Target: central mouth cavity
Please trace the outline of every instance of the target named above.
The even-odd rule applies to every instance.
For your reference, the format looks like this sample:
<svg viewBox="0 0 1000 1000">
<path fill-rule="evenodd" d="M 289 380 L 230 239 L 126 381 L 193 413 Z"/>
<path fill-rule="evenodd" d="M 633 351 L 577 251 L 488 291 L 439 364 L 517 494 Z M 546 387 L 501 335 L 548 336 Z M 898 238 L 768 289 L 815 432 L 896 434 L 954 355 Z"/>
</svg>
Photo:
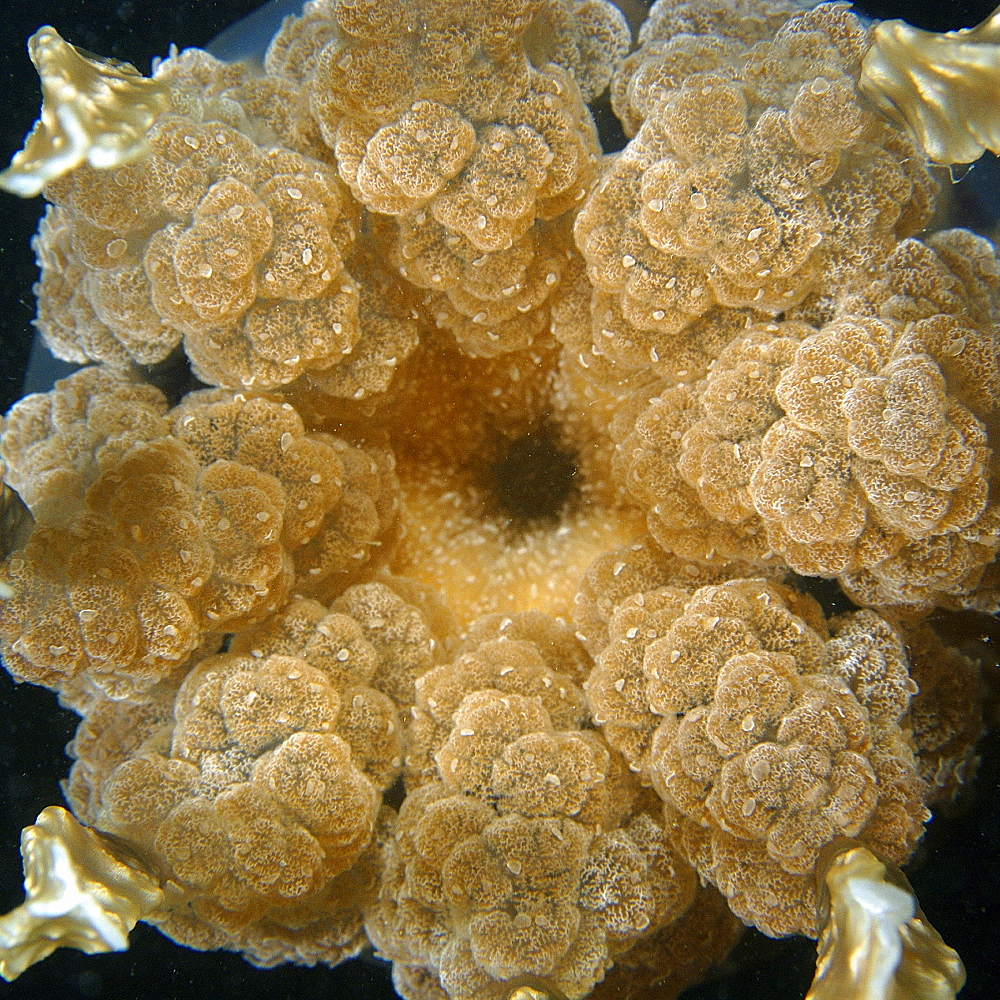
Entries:
<svg viewBox="0 0 1000 1000">
<path fill-rule="evenodd" d="M 490 471 L 492 480 L 492 494 L 497 514 L 525 527 L 558 520 L 566 508 L 579 494 L 579 478 L 575 455 L 557 442 L 550 429 L 542 428 L 512 442 Z"/>
</svg>

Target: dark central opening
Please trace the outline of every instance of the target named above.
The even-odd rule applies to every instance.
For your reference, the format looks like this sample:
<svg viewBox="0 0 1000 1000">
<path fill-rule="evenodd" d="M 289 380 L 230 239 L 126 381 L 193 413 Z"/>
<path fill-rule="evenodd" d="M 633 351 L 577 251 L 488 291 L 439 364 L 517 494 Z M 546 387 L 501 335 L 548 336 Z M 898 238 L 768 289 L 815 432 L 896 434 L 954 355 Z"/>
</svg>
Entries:
<svg viewBox="0 0 1000 1000">
<path fill-rule="evenodd" d="M 500 513 L 522 523 L 557 520 L 568 502 L 578 494 L 578 471 L 574 455 L 558 444 L 550 430 L 543 429 L 512 442 L 492 470 L 494 496 Z"/>
</svg>

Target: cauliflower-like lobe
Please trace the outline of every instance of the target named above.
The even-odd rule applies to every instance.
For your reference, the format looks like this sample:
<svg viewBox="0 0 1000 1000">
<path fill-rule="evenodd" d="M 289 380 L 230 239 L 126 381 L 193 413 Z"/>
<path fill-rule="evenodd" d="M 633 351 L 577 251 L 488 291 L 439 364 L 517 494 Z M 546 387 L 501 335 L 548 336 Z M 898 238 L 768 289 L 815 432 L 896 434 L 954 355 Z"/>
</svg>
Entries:
<svg viewBox="0 0 1000 1000">
<path fill-rule="evenodd" d="M 168 430 L 163 419 L 168 407 L 164 396 L 154 387 L 101 366 L 92 366 L 57 382 L 51 392 L 31 394 L 18 401 L 7 414 L 0 437 L 0 458 L 3 462 L 4 481 L 16 491 L 37 520 L 44 519 L 44 508 L 47 503 L 62 511 L 73 501 L 80 501 L 102 467 L 112 463 L 135 443 L 161 436 Z"/>
<path fill-rule="evenodd" d="M 654 3 L 640 29 L 637 49 L 628 56 L 612 80 L 611 91 L 612 105 L 628 136 L 633 137 L 651 112 L 691 73 L 711 71 L 737 55 L 744 55 L 751 45 L 774 35 L 775 31 L 801 8 L 785 0 L 681 0 Z"/>
<path fill-rule="evenodd" d="M 165 726 L 156 700 L 146 709 L 127 703 L 97 705 L 87 715 L 103 728 L 73 746 L 79 756 L 70 780 L 74 803 L 98 829 L 111 832 L 155 864 L 181 888 L 185 905 L 164 907 L 154 921 L 173 938 L 198 948 L 223 947 L 242 951 L 252 962 L 267 965 L 286 960 L 335 964 L 361 948 L 360 905 L 372 879 L 366 867 L 379 817 L 381 793 L 392 781 L 401 763 L 399 719 L 389 699 L 346 674 L 336 655 L 316 642 L 299 642 L 298 655 L 279 653 L 250 656 L 228 653 L 202 659 L 172 696 L 172 717 Z M 334 644 L 349 643 L 360 661 L 367 651 L 356 621 L 329 613 L 322 620 Z M 115 732 L 128 732 L 136 722 L 147 735 L 137 746 L 122 745 Z M 286 611 L 286 620 L 313 611 L 310 601 Z M 279 946 L 281 926 L 299 930 Z M 122 724 L 107 725 L 118 714 Z"/>
<path fill-rule="evenodd" d="M 357 285 L 357 312 L 362 337 L 355 343 L 343 342 L 337 362 L 308 371 L 307 377 L 289 385 L 286 393 L 293 401 L 304 382 L 318 395 L 320 408 L 330 409 L 331 396 L 346 400 L 359 400 L 386 392 L 398 368 L 416 347 L 420 339 L 422 310 L 418 293 L 398 280 L 396 271 L 385 258 L 384 228 L 370 219 L 367 231 L 361 234 L 348 261 Z M 278 318 L 273 310 L 259 314 L 276 346 L 296 345 L 303 350 L 304 335 L 301 323 L 316 329 L 312 343 L 329 337 L 329 330 L 340 338 L 349 327 L 334 315 L 326 316 L 306 304 L 293 304 Z M 355 292 L 344 287 L 343 304 Z M 338 307 L 329 299 L 330 310 Z"/>
<path fill-rule="evenodd" d="M 273 71 L 296 78 L 302 71 L 286 55 L 294 49 L 310 66 L 307 81 L 311 112 L 326 143 L 334 151 L 341 176 L 364 206 L 399 220 L 387 233 L 400 276 L 428 293 L 426 300 L 437 324 L 451 331 L 462 349 L 475 356 L 490 356 L 526 347 L 547 326 L 547 300 L 561 274 L 560 258 L 571 245 L 569 226 L 555 223 L 580 204 L 597 169 L 597 136 L 577 83 L 591 96 L 603 88 L 628 42 L 623 18 L 608 2 L 546 1 L 459 11 L 450 1 L 347 10 L 334 4 L 316 4 L 299 19 L 288 22 L 273 43 Z M 538 66 L 526 58 L 524 33 L 530 24 L 535 32 L 527 44 Z M 546 28 L 559 24 L 554 37 Z"/>
<path fill-rule="evenodd" d="M 84 441 L 93 455 L 90 465 L 105 464 L 78 503 L 50 504 L 50 517 L 6 563 L 3 574 L 12 596 L 0 605 L 0 630 L 9 667 L 22 677 L 60 689 L 68 699 L 81 696 L 65 688 L 91 682 L 117 697 L 127 696 L 178 669 L 206 635 L 249 626 L 281 606 L 295 581 L 301 590 L 341 591 L 391 524 L 396 500 L 389 460 L 383 453 L 358 449 L 330 436 L 307 435 L 291 406 L 262 396 L 249 399 L 222 390 L 190 394 L 170 414 L 143 421 L 137 408 L 135 429 L 174 432 L 122 450 L 136 430 L 123 433 L 109 402 L 107 425 L 95 422 Z M 81 373 L 53 392 L 56 403 L 94 380 Z M 109 436 L 102 445 L 97 428 Z"/>
<path fill-rule="evenodd" d="M 375 582 L 361 584 L 348 588 L 331 606 L 332 610 L 350 615 L 358 622 L 366 638 L 378 654 L 379 664 L 372 677 L 372 685 L 393 699 L 402 708 L 409 709 L 415 702 L 417 680 L 446 658 L 453 637 L 449 631 L 450 625 L 437 621 L 427 608 L 421 606 L 422 587 L 409 587 L 399 578 L 388 577 Z"/>
<path fill-rule="evenodd" d="M 920 228 L 927 219 L 933 183 L 905 133 L 862 104 L 855 83 L 868 34 L 847 8 L 827 4 L 789 18 L 774 35 L 747 46 L 720 40 L 683 64 L 671 51 L 640 130 L 604 176 L 577 219 L 576 233 L 594 287 L 620 297 L 623 315 L 638 328 L 672 336 L 716 304 L 751 307 L 776 316 L 812 294 L 828 294 L 884 261 L 897 241 Z M 683 44 L 699 49 L 699 39 L 687 37 Z"/>
<path fill-rule="evenodd" d="M 396 591 L 430 607 L 429 597 L 406 581 L 390 580 L 351 588 L 330 609 L 303 596 L 292 599 L 277 615 L 234 636 L 228 653 L 202 659 L 179 685 L 162 684 L 138 700 L 92 702 L 71 749 L 76 759 L 67 788 L 74 810 L 92 826 L 110 831 L 150 857 L 182 887 L 188 905 L 166 908 L 152 920 L 175 939 L 199 948 L 224 947 L 240 951 L 257 965 L 270 966 L 285 961 L 334 964 L 357 953 L 366 942 L 361 926 L 361 909 L 376 887 L 381 797 L 395 781 L 403 764 L 404 734 L 397 705 L 385 692 L 401 687 L 404 660 L 424 670 L 448 638 L 435 639 L 417 606 L 402 599 Z"/>
<path fill-rule="evenodd" d="M 607 741 L 625 756 L 633 770 L 641 772 L 648 763 L 648 750 L 658 721 L 649 712 L 643 663 L 646 647 L 666 632 L 672 622 L 680 615 L 692 592 L 679 587 L 665 586 L 636 593 L 617 606 L 608 624 L 608 638 L 585 685 L 588 702 L 595 723 L 600 725 Z"/>
<path fill-rule="evenodd" d="M 543 5 L 525 35 L 525 47 L 532 65 L 538 66 L 553 63 L 565 68 L 577 83 L 583 100 L 589 103 L 602 94 L 629 50 L 631 39 L 629 27 L 624 15 L 616 6 L 597 0 L 550 0 Z"/>
<path fill-rule="evenodd" d="M 524 55 L 522 36 L 539 10 L 569 19 L 566 28 L 582 40 L 576 15 L 612 15 L 610 4 L 574 5 L 529 3 L 460 10 L 450 1 L 346 11 L 341 5 L 317 4 L 301 20 L 287 24 L 274 45 L 287 45 L 282 36 L 304 38 L 308 32 L 322 45 L 314 59 L 309 91 L 311 110 L 327 143 L 336 151 L 342 175 L 368 207 L 391 214 L 407 214 L 443 193 L 459 201 L 480 204 L 480 211 L 468 217 L 484 240 L 491 224 L 502 228 L 524 212 L 500 190 L 492 203 L 486 191 L 477 192 L 476 174 L 514 144 L 522 148 L 536 177 L 526 188 L 544 199 L 575 198 L 578 168 L 573 162 L 582 143 L 574 136 L 587 117 L 572 76 L 546 51 L 544 64 L 532 69 Z M 580 63 L 580 47 L 565 37 L 568 61 Z M 325 37 L 309 22 L 332 21 L 333 37 Z M 366 25 L 351 22 L 356 17 L 368 20 Z M 600 41 L 590 51 L 600 53 Z"/>
<path fill-rule="evenodd" d="M 394 962 L 396 985 L 408 996 L 424 996 L 428 977 L 451 998 L 504 995 L 504 983 L 526 975 L 579 999 L 595 985 L 616 954 L 673 920 L 691 901 L 694 873 L 677 859 L 653 813 L 636 805 L 636 785 L 620 758 L 594 730 L 580 729 L 586 718 L 582 693 L 567 672 L 580 678 L 588 657 L 566 626 L 535 612 L 506 617 L 490 614 L 472 623 L 453 661 L 433 668 L 418 680 L 412 725 L 408 786 L 395 835 L 388 846 L 380 898 L 367 917 L 368 932 L 380 953 Z"/>
<path fill-rule="evenodd" d="M 747 485 L 756 455 L 757 432 L 740 442 L 738 429 L 727 439 L 725 431 L 713 433 L 711 422 L 704 420 L 699 394 L 704 384 L 689 385 L 683 383 L 658 389 L 638 413 L 622 412 L 616 426 L 622 436 L 612 466 L 629 497 L 645 511 L 649 533 L 664 549 L 682 558 L 709 563 L 742 559 L 763 564 L 770 554 L 763 527 L 746 504 Z M 712 517 L 702 500 L 704 496 L 725 519 Z M 758 389 L 755 381 L 750 391 Z"/>
<path fill-rule="evenodd" d="M 408 764 L 410 782 L 416 784 L 434 777 L 440 769 L 446 781 L 461 781 L 457 773 L 460 766 L 472 786 L 481 789 L 488 776 L 490 764 L 508 722 L 499 718 L 500 736 L 489 737 L 489 728 L 480 727 L 479 738 L 446 745 L 450 735 L 454 738 L 454 717 L 466 699 L 495 694 L 509 698 L 514 696 L 537 727 L 539 711 L 560 731 L 578 730 L 585 717 L 584 695 L 578 683 L 589 658 L 563 626 L 547 616 L 531 613 L 508 617 L 489 615 L 474 622 L 453 660 L 430 669 L 417 680 Z M 492 700 L 485 710 L 488 715 L 497 707 Z M 475 732 L 475 725 L 459 727 Z M 449 763 L 441 765 L 442 752 Z"/>
<path fill-rule="evenodd" d="M 74 815 L 83 823 L 93 828 L 100 805 L 100 789 L 103 783 L 118 766 L 131 758 L 148 753 L 168 754 L 174 725 L 173 710 L 178 681 L 170 679 L 132 698 L 115 701 L 100 696 L 94 697 L 78 709 L 82 717 L 72 740 L 67 747 L 67 753 L 74 761 L 64 788 L 65 797 Z"/>
<path fill-rule="evenodd" d="M 711 968 L 722 963 L 738 941 L 745 927 L 732 913 L 721 894 L 711 886 L 703 886 L 697 890 L 692 904 L 678 919 L 638 942 L 625 953 L 616 957 L 614 966 L 591 994 L 594 1000 L 607 1000 L 623 996 L 637 1000 L 674 1000 L 689 986 L 703 981 Z"/>
<path fill-rule="evenodd" d="M 763 460 L 751 487 L 758 508 L 769 522 L 778 521 L 774 537 L 788 536 L 792 543 L 834 542 L 840 538 L 847 561 L 852 555 L 849 543 L 860 537 L 872 515 L 882 529 L 913 541 L 966 528 L 982 514 L 988 495 L 984 473 L 988 455 L 986 427 L 971 411 L 949 397 L 944 377 L 932 356 L 912 354 L 898 355 L 875 367 L 830 361 L 830 349 L 850 357 L 852 341 L 872 351 L 876 344 L 850 324 L 836 322 L 804 346 L 778 386 L 778 397 L 791 419 L 774 423 L 763 445 Z M 835 444 L 817 435 L 833 432 Z"/>
<path fill-rule="evenodd" d="M 279 590 L 286 590 L 291 580 L 278 550 L 263 545 L 252 565 L 241 567 L 234 579 L 224 565 L 216 565 L 211 541 L 197 531 L 197 468 L 183 449 L 168 440 L 132 451 L 128 460 L 112 466 L 93 484 L 92 492 L 119 503 L 113 510 L 75 512 L 65 522 L 38 526 L 23 549 L 10 556 L 2 571 L 12 595 L 0 605 L 0 623 L 5 665 L 16 677 L 55 688 L 72 704 L 92 685 L 116 697 L 125 697 L 178 670 L 211 624 L 206 616 L 223 594 L 252 593 L 271 575 Z M 246 498 L 269 511 L 268 496 L 244 482 Z M 252 530 L 250 541 L 256 546 L 264 542 L 259 530 Z M 127 488 L 122 489 L 121 471 L 131 473 Z M 204 592 L 209 601 L 199 608 L 197 598 Z M 205 500 L 216 494 L 207 483 Z"/>
<path fill-rule="evenodd" d="M 675 586 L 685 591 L 736 576 L 749 569 L 747 564 L 738 562 L 709 565 L 679 558 L 666 553 L 649 539 L 645 538 L 610 550 L 593 561 L 581 578 L 574 600 L 573 622 L 576 629 L 575 635 L 594 658 L 607 647 L 610 640 L 610 624 L 619 607 L 634 596 L 664 586 Z M 643 599 L 635 598 L 641 607 Z"/>
<path fill-rule="evenodd" d="M 871 611 L 833 621 L 833 637 L 816 603 L 784 587 L 759 580 L 734 581 L 689 592 L 664 587 L 622 603 L 611 624 L 611 641 L 601 655 L 586 688 L 596 718 L 633 768 L 645 772 L 666 804 L 683 854 L 728 897 L 735 913 L 770 934 L 816 932 L 812 874 L 822 848 L 840 837 L 857 837 L 902 861 L 912 850 L 928 815 L 911 747 L 899 727 L 916 687 L 909 678 L 904 648 L 896 632 Z"/>
<path fill-rule="evenodd" d="M 989 431 L 996 408 L 997 355 L 992 330 L 998 274 L 993 250 L 967 232 L 951 231 L 937 235 L 933 247 L 909 239 L 898 246 L 880 277 L 865 291 L 847 299 L 835 320 L 805 338 L 777 384 L 774 395 L 786 414 L 768 429 L 761 444 L 761 460 L 750 477 L 749 496 L 766 524 L 770 543 L 799 573 L 840 577 L 845 586 L 865 604 L 925 603 L 953 596 L 961 601 L 974 589 L 996 547 L 996 503 L 991 486 Z M 970 289 L 969 308 L 956 303 L 956 286 Z"/>
<path fill-rule="evenodd" d="M 738 524 L 754 514 L 747 490 L 747 475 L 756 466 L 763 434 L 781 414 L 775 395 L 776 384 L 797 350 L 800 341 L 811 329 L 791 322 L 751 328 L 731 342 L 722 352 L 707 377 L 700 401 L 705 416 L 692 427 L 683 442 L 679 468 L 684 479 L 698 490 L 702 504 L 715 519 Z"/>
<path fill-rule="evenodd" d="M 750 498 L 750 478 L 760 463 L 763 436 L 782 413 L 775 393 L 776 385 L 811 327 L 799 322 L 753 324 L 748 322 L 720 352 L 703 379 L 690 385 L 663 386 L 636 415 L 621 410 L 614 432 L 623 436 L 615 460 L 629 496 L 646 509 L 650 531 L 660 544 L 679 555 L 709 561 L 718 556 L 766 561 L 768 552 L 764 526 Z"/>
<path fill-rule="evenodd" d="M 357 163 L 352 163 L 349 150 L 350 138 L 342 138 L 338 146 L 356 172 L 357 195 L 372 209 L 387 214 L 403 214 L 424 204 L 441 191 L 460 170 L 476 146 L 476 131 L 461 115 L 437 101 L 417 101 L 398 121 L 382 127 L 365 145 Z"/>
<path fill-rule="evenodd" d="M 39 289 L 47 302 L 36 323 L 54 352 L 71 361 L 97 360 L 121 366 L 133 361 L 148 364 L 164 359 L 182 338 L 196 374 L 209 384 L 273 389 L 307 373 L 323 373 L 340 364 L 365 338 L 359 326 L 357 285 L 343 266 L 357 232 L 357 208 L 331 168 L 307 155 L 273 144 L 263 123 L 249 115 L 233 100 L 214 96 L 235 82 L 225 67 L 206 54 L 192 50 L 160 64 L 157 76 L 176 98 L 175 107 L 159 117 L 146 134 L 149 151 L 143 162 L 102 171 L 83 165 L 45 188 L 52 205 L 35 243 L 42 274 Z"/>
<path fill-rule="evenodd" d="M 643 811 L 622 822 L 630 796 L 594 811 L 591 796 L 614 775 L 609 753 L 595 733 L 553 733 L 548 716 L 537 700 L 486 690 L 467 695 L 455 717 L 454 740 L 475 740 L 468 727 L 483 722 L 499 752 L 490 773 L 470 784 L 462 766 L 452 770 L 447 743 L 439 759 L 441 778 L 423 785 L 404 800 L 394 841 L 388 846 L 381 898 L 368 914 L 367 928 L 380 953 L 398 965 L 423 966 L 450 998 L 504 997 L 507 981 L 527 976 L 541 988 L 555 987 L 570 998 L 582 998 L 598 982 L 616 954 L 677 918 L 690 904 L 694 891 L 693 874 L 670 847 L 661 826 Z M 466 794 L 454 794 L 456 781 L 469 787 Z M 517 772 L 516 795 L 510 796 L 512 773 Z"/>
<path fill-rule="evenodd" d="M 539 223 L 512 244 L 486 254 L 464 235 L 451 234 L 442 224 L 422 210 L 401 222 L 392 255 L 400 276 L 419 289 L 426 289 L 421 302 L 437 327 L 448 329 L 462 352 L 474 357 L 490 358 L 525 349 L 542 338 L 549 319 L 549 302 L 573 256 L 571 227 L 565 219 Z"/>
<path fill-rule="evenodd" d="M 341 696 L 341 707 L 335 732 L 350 744 L 354 761 L 379 789 L 386 789 L 402 767 L 404 743 L 397 713 L 412 705 L 412 674 L 425 672 L 440 644 L 431 632 L 423 614 L 381 582 L 351 587 L 329 609 L 311 599 L 293 598 L 280 613 L 233 639 L 231 652 L 255 656 L 288 655 L 301 657 L 325 672 Z"/>
<path fill-rule="evenodd" d="M 622 424 L 642 395 L 655 396 L 653 389 L 696 383 L 707 375 L 721 351 L 758 315 L 751 310 L 713 309 L 692 323 L 679 335 L 666 336 L 656 331 L 640 330 L 625 318 L 618 297 L 591 287 L 582 258 L 571 259 L 553 300 L 551 332 L 563 347 L 556 389 L 557 414 L 565 436 L 576 443 L 586 466 L 591 455 L 608 447 L 608 426 L 614 443 L 621 444 Z M 606 489 L 613 489 L 615 476 L 607 469 L 608 458 L 603 455 L 591 478 Z"/>
<path fill-rule="evenodd" d="M 488 614 L 475 619 L 464 631 L 462 641 L 456 652 L 474 651 L 484 643 L 495 639 L 531 641 L 552 671 L 564 674 L 578 684 L 583 683 L 594 664 L 582 643 L 570 627 L 561 620 L 534 610 L 511 614 Z"/>
<path fill-rule="evenodd" d="M 199 463 L 211 469 L 233 463 L 251 466 L 272 479 L 284 495 L 279 528 L 281 541 L 294 561 L 297 586 L 309 590 L 332 586 L 339 591 L 353 572 L 365 565 L 394 519 L 398 502 L 391 456 L 376 449 L 361 449 L 326 434 L 306 434 L 300 417 L 291 405 L 270 397 L 248 397 L 219 389 L 190 393 L 170 414 L 172 433 L 197 456 Z M 218 512 L 223 521 L 230 519 L 223 505 Z"/>
<path fill-rule="evenodd" d="M 794 875 L 812 871 L 820 845 L 838 837 L 858 834 L 876 806 L 877 778 L 862 753 L 868 741 L 863 712 L 841 682 L 810 681 L 793 693 L 780 667 L 788 664 L 778 658 L 749 654 L 730 658 L 720 676 L 715 704 L 704 720 L 704 733 L 725 754 L 736 754 L 723 765 L 705 805 L 722 828 L 746 839 L 763 838 L 769 854 Z M 742 734 L 758 724 L 768 731 L 780 721 L 774 742 L 757 744 Z M 753 712 L 746 712 L 747 693 L 759 684 Z M 813 728 L 823 732 L 819 740 L 811 739 Z M 686 744 L 692 738 L 678 733 L 677 740 Z"/>
<path fill-rule="evenodd" d="M 656 380 L 614 403 L 610 430 L 618 445 L 611 465 L 629 498 L 647 512 L 649 532 L 668 552 L 704 561 L 743 558 L 764 566 L 779 559 L 803 575 L 837 577 L 857 603 L 873 605 L 990 602 L 993 598 L 983 575 L 999 544 L 990 434 L 1000 396 L 1000 368 L 994 336 L 1000 275 L 992 247 L 969 232 L 950 229 L 924 243 L 910 238 L 899 244 L 874 279 L 841 298 L 835 308 L 817 309 L 818 328 L 798 319 L 745 325 L 694 381 Z"/>
<path fill-rule="evenodd" d="M 494 802 L 501 813 L 514 812 L 531 817 L 558 814 L 591 818 L 595 813 L 603 819 L 608 804 L 601 795 L 609 766 L 607 750 L 584 733 L 556 733 L 539 702 L 516 695 L 507 696 L 490 689 L 473 691 L 464 697 L 452 717 L 452 732 L 434 756 L 438 771 L 447 787 Z"/>
</svg>

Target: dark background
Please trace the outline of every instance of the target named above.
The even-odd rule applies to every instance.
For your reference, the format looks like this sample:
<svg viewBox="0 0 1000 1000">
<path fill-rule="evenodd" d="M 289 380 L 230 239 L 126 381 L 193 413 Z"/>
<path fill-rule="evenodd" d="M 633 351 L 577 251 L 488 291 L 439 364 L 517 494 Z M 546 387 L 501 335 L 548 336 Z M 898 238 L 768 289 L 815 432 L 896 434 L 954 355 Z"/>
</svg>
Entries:
<svg viewBox="0 0 1000 1000">
<path fill-rule="evenodd" d="M 76 1000 L 231 1000 L 363 997 L 376 1000 L 393 996 L 386 966 L 367 958 L 337 968 L 257 970 L 227 953 L 201 954 L 175 945 L 144 924 L 138 925 L 126 954 L 89 957 L 64 948 L 11 984 L 0 983 L 0 1000 Z M 6 163 L 37 116 L 40 94 L 23 42 L 40 24 L 52 23 L 66 39 L 93 52 L 126 60 L 148 73 L 152 56 L 165 56 L 169 45 L 205 45 L 217 32 L 257 7 L 256 0 L 145 0 L 40 0 L 32 5 L 18 0 L 4 6 L 5 21 L 0 37 L 0 163 Z M 1000 953 L 1000 741 L 992 735 L 982 744 L 983 759 L 977 782 L 954 816 L 936 817 L 908 870 L 927 916 L 965 961 L 969 979 L 961 1000 L 994 1000 L 998 994 L 992 965 Z M 0 669 L 0 913 L 22 901 L 18 836 L 44 806 L 62 801 L 58 783 L 70 766 L 62 750 L 75 730 L 76 716 L 59 710 L 50 692 L 13 683 Z M 41 198 L 26 202 L 0 193 L 0 413 L 19 397 L 32 332 L 34 263 L 28 243 L 42 208 Z M 812 978 L 814 955 L 812 943 L 799 939 L 773 941 L 748 932 L 721 975 L 685 994 L 685 1000 L 801 1000 Z M 930 30 L 947 30 L 976 24 L 991 12 L 991 0 L 940 0 L 934 2 L 872 1 L 856 7 L 874 17 L 901 17 Z"/>
</svg>

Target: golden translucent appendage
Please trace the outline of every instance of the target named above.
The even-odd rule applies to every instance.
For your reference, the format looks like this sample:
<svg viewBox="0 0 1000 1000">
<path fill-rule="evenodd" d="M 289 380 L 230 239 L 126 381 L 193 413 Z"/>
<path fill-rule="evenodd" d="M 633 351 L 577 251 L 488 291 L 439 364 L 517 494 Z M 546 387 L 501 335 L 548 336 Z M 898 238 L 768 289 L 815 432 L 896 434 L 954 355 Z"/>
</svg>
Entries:
<svg viewBox="0 0 1000 1000">
<path fill-rule="evenodd" d="M 953 1000 L 965 981 L 965 969 L 956 952 L 947 945 L 920 910 L 910 885 L 899 870 L 882 862 L 867 848 L 853 846 L 839 852 L 828 865 L 824 880 L 828 898 L 828 919 L 818 942 L 817 971 L 807 1000 Z"/>
<path fill-rule="evenodd" d="M 519 979 L 510 984 L 507 1000 L 565 1000 L 564 996 L 554 988 L 537 983 L 530 983 L 525 979 Z"/>
<path fill-rule="evenodd" d="M 26 198 L 39 194 L 45 183 L 63 175 L 87 160 L 94 168 L 107 169 L 125 164 L 141 156 L 147 147 L 145 131 L 170 105 L 165 85 L 145 77 L 131 64 L 92 55 L 66 42 L 52 26 L 42 26 L 28 41 L 28 52 L 41 78 L 43 102 L 39 120 L 26 138 L 24 148 L 14 156 L 9 167 L 0 174 L 0 188 Z"/>
<path fill-rule="evenodd" d="M 60 947 L 72 947 L 89 954 L 127 950 L 129 933 L 138 921 L 159 907 L 166 896 L 157 882 L 131 862 L 118 855 L 110 840 L 80 824 L 67 810 L 55 806 L 43 809 L 35 823 L 22 831 L 21 850 L 24 865 L 26 902 L 0 918 L 0 975 L 9 982 Z"/>
<path fill-rule="evenodd" d="M 873 28 L 874 42 L 864 58 L 860 87 L 890 116 L 906 121 L 931 161 L 943 164 L 969 163 L 979 158 L 986 149 L 1000 153 L 1000 7 L 977 27 L 938 34 L 918 29 L 901 20 L 886 20 Z"/>
</svg>

